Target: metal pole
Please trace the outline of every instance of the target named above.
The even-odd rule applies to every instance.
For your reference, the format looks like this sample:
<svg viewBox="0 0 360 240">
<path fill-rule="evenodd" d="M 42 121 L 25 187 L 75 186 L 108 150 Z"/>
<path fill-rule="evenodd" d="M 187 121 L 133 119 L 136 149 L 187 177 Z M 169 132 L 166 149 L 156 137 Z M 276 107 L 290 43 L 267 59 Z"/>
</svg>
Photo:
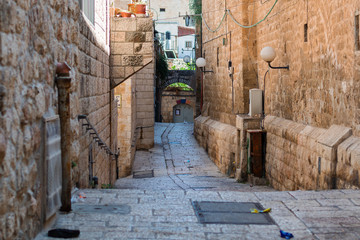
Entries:
<svg viewBox="0 0 360 240">
<path fill-rule="evenodd" d="M 71 68 L 65 63 L 61 63 L 57 65 L 56 71 L 57 75 L 55 79 L 58 89 L 58 96 L 59 102 L 58 108 L 60 118 L 61 132 L 61 147 L 62 169 L 62 188 L 61 201 L 62 205 L 59 211 L 70 212 L 71 210 L 71 190 L 72 186 L 71 179 L 71 162 L 70 155 L 71 143 L 71 139 L 68 137 L 71 136 L 70 113 L 70 91 L 71 83 L 70 72 Z"/>
</svg>

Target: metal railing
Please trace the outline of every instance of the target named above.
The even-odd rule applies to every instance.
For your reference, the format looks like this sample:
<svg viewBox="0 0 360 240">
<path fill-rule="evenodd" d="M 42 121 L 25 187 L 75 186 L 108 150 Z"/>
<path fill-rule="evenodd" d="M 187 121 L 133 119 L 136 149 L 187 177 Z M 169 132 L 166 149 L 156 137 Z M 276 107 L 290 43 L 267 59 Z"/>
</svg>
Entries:
<svg viewBox="0 0 360 240">
<path fill-rule="evenodd" d="M 117 161 L 116 162 L 116 179 L 118 179 L 119 173 L 118 165 L 118 161 L 119 151 L 116 153 L 114 153 L 111 149 L 100 137 L 98 133 L 91 123 L 90 122 L 87 116 L 88 115 L 78 115 L 78 121 L 83 120 L 87 123 L 82 122 L 82 127 L 86 127 L 86 132 L 89 132 L 91 138 L 92 137 L 94 141 L 94 142 L 98 144 L 99 147 L 105 150 L 107 155 L 112 156 L 113 156 L 113 160 Z"/>
</svg>

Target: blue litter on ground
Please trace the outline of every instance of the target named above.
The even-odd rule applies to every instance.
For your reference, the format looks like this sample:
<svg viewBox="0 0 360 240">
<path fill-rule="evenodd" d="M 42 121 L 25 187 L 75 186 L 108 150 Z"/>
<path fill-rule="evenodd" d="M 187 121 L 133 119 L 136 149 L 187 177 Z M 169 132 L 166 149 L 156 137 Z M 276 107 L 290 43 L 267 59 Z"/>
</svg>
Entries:
<svg viewBox="0 0 360 240">
<path fill-rule="evenodd" d="M 280 230 L 280 232 L 281 238 L 290 239 L 294 237 L 292 233 L 287 232 Z"/>
</svg>

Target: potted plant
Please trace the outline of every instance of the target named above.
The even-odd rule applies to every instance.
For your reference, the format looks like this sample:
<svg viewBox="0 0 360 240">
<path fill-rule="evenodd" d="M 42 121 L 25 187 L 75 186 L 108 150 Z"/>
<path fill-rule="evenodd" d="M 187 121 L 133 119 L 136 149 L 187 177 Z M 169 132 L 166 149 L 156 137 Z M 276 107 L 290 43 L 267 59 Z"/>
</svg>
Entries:
<svg viewBox="0 0 360 240">
<path fill-rule="evenodd" d="M 131 16 L 133 13 L 129 11 L 123 10 L 121 10 L 120 13 L 121 17 L 127 18 L 131 17 Z"/>
<path fill-rule="evenodd" d="M 140 2 L 136 2 L 135 5 L 135 14 L 145 14 L 146 12 L 146 3 L 139 1 Z"/>
<path fill-rule="evenodd" d="M 142 0 L 133 0 L 132 3 L 128 4 L 128 9 L 129 11 L 134 13 L 135 14 L 145 14 L 146 12 L 146 3 L 141 1 Z"/>
</svg>

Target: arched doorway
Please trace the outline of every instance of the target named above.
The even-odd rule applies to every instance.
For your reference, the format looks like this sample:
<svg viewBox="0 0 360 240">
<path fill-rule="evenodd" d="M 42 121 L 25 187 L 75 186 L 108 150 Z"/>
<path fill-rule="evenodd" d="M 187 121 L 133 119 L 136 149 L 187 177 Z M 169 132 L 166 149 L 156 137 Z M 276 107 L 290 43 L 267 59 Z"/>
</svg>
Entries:
<svg viewBox="0 0 360 240">
<path fill-rule="evenodd" d="M 176 123 L 190 122 L 193 123 L 194 121 L 194 112 L 193 107 L 189 105 L 184 103 L 182 103 L 175 105 L 173 108 L 173 122 Z"/>
</svg>

